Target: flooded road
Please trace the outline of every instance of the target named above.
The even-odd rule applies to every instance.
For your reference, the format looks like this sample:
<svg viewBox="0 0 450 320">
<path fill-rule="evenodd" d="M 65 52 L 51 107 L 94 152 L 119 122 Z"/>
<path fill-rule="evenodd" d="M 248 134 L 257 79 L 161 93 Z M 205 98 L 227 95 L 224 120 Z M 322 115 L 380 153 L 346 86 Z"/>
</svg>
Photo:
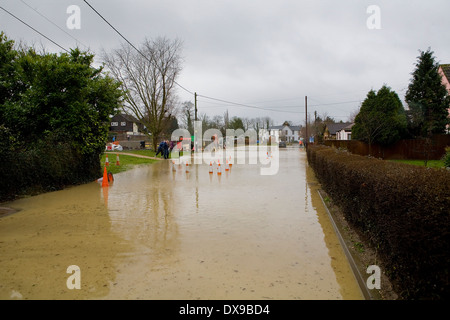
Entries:
<svg viewBox="0 0 450 320">
<path fill-rule="evenodd" d="M 317 192 L 318 185 L 302 149 L 280 149 L 280 161 L 278 174 L 261 176 L 258 164 L 236 164 L 220 176 L 215 173 L 211 175 L 207 164 L 192 165 L 188 174 L 182 165 L 173 172 L 171 161 L 162 161 L 117 174 L 112 186 L 104 189 L 96 182 L 3 204 L 20 211 L 0 218 L 0 299 L 362 299 L 363 297 Z M 71 264 L 79 267 L 81 289 L 69 289 L 66 282 L 72 273 L 66 270 Z"/>
</svg>

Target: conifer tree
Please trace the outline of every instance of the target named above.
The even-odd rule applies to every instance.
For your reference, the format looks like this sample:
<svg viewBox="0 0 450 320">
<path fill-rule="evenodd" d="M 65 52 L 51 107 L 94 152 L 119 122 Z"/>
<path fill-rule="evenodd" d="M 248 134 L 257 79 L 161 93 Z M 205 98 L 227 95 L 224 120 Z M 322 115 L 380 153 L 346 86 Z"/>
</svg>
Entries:
<svg viewBox="0 0 450 320">
<path fill-rule="evenodd" d="M 412 136 L 417 137 L 429 138 L 434 134 L 444 133 L 446 126 L 449 122 L 448 113 L 448 109 L 450 106 L 450 97 L 446 89 L 438 72 L 439 64 L 436 62 L 432 52 L 429 48 L 427 51 L 421 51 L 416 64 L 416 68 L 412 74 L 412 78 L 405 96 L 405 100 L 408 106 L 407 114 L 408 118 L 408 126 L 409 132 Z"/>
<path fill-rule="evenodd" d="M 397 94 L 385 85 L 377 92 L 371 90 L 362 104 L 358 114 L 355 118 L 355 123 L 352 129 L 352 138 L 366 142 L 369 146 L 369 155 L 371 152 L 371 144 L 376 143 L 382 145 L 389 145 L 396 142 L 403 137 L 407 125 L 405 111 L 401 102 Z"/>
</svg>

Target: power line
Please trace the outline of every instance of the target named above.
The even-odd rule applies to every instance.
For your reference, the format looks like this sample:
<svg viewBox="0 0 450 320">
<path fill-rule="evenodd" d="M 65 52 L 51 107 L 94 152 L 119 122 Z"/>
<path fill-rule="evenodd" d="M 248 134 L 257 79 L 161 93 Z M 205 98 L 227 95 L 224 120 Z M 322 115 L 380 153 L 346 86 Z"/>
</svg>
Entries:
<svg viewBox="0 0 450 320">
<path fill-rule="evenodd" d="M 201 95 L 197 96 L 213 100 L 219 101 L 228 105 L 235 105 L 265 110 L 278 111 L 283 111 L 285 110 L 281 110 L 273 109 L 273 107 L 267 107 L 269 108 L 253 106 L 245 104 L 242 104 L 224 100 L 208 97 Z M 339 102 L 325 103 L 313 104 L 309 106 L 311 107 L 330 106 L 344 104 L 352 103 L 361 102 L 361 100 L 354 100 L 350 101 L 345 101 Z M 300 108 L 304 106 L 297 105 L 293 105 L 291 106 L 280 106 L 276 108 Z M 303 112 L 293 112 L 296 113 L 305 113 Z M 286 111 L 284 112 L 289 112 L 290 114 L 290 111 Z"/>
<path fill-rule="evenodd" d="M 90 4 L 89 3 L 88 1 L 84 0 L 85 3 L 101 18 L 119 35 L 133 48 L 142 56 L 148 61 L 149 61 L 147 57 L 138 49 L 124 36 L 105 18 Z M 191 91 L 182 86 L 174 80 L 173 82 L 181 88 L 187 92 L 193 95 L 195 94 Z"/>
<path fill-rule="evenodd" d="M 244 104 L 233 102 L 225 100 L 219 99 L 198 94 L 197 96 L 199 97 L 203 97 L 203 98 L 221 102 L 232 105 L 244 107 L 257 109 L 261 110 L 278 112 L 293 113 L 305 113 L 303 112 L 296 112 L 292 111 L 278 110 L 270 108 L 266 108 Z"/>
<path fill-rule="evenodd" d="M 337 102 L 331 103 L 323 103 L 312 105 L 310 105 L 314 107 L 321 106 L 326 106 L 335 105 L 351 103 L 361 102 L 361 100 L 354 100 L 352 101 Z"/>
<path fill-rule="evenodd" d="M 230 104 L 225 104 L 217 103 L 217 105 L 213 106 L 203 106 L 204 109 L 219 108 L 225 108 L 230 106 L 245 107 L 251 108 L 251 107 L 266 111 L 276 112 L 287 113 L 291 113 L 289 114 L 296 113 L 305 113 L 303 112 L 299 112 L 282 110 L 278 110 L 269 108 L 265 108 L 253 106 L 248 106 L 234 103 Z M 213 103 L 203 100 L 199 100 L 200 102 L 204 102 L 209 104 Z"/>
<path fill-rule="evenodd" d="M 260 107 L 246 104 L 238 103 L 221 99 L 211 97 L 203 95 L 197 94 L 197 97 L 199 97 L 224 103 L 231 105 L 262 110 L 269 111 L 296 114 L 304 114 L 304 111 L 291 111 Z M 86 0 L 82 0 L 101 18 L 120 36 L 133 48 L 142 56 L 149 61 L 147 57 L 137 48 L 122 34 L 105 18 Z M 360 102 L 360 100 L 356 101 L 351 101 L 332 103 L 324 104 L 312 105 L 312 107 L 332 105 Z M 174 82 L 175 84 L 190 94 L 195 95 L 195 93 L 187 89 L 175 81 Z M 281 108 L 301 108 L 301 106 L 286 106 L 284 107 L 278 107 Z M 294 99 L 284 99 L 287 100 L 296 100 Z"/>
<path fill-rule="evenodd" d="M 69 53 L 69 51 L 54 41 L 37 30 L 19 18 L 7 10 L 0 6 L 0 9 L 4 10 L 7 13 L 24 24 L 31 29 L 39 34 L 43 37 L 45 38 L 60 48 L 68 53 Z"/>
<path fill-rule="evenodd" d="M 25 2 L 26 1 L 21 0 L 20 1 L 38 14 L 49 22 L 55 26 L 60 30 L 73 39 L 77 42 L 82 44 L 85 48 L 89 48 L 85 44 L 80 41 L 67 32 L 62 28 L 48 18 L 44 15 L 42 14 L 34 8 Z"/>
</svg>

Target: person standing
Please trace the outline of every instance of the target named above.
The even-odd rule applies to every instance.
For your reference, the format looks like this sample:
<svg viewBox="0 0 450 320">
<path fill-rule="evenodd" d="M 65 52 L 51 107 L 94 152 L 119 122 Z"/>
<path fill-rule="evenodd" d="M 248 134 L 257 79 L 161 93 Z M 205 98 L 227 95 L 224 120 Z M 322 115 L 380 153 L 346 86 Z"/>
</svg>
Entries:
<svg viewBox="0 0 450 320">
<path fill-rule="evenodd" d="M 163 155 L 164 159 L 168 159 L 169 157 L 169 145 L 167 140 L 165 140 L 163 144 L 163 148 L 162 146 L 163 151 Z"/>
<path fill-rule="evenodd" d="M 159 156 L 157 155 L 161 153 L 161 156 L 164 156 L 164 145 L 165 141 L 161 141 L 159 145 L 155 156 Z"/>
</svg>

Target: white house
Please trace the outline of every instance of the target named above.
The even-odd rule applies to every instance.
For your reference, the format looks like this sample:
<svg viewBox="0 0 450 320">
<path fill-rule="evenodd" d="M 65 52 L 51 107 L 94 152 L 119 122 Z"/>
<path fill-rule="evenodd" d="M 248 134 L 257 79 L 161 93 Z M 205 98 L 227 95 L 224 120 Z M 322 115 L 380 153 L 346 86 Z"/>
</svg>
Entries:
<svg viewBox="0 0 450 320">
<path fill-rule="evenodd" d="M 351 129 L 353 125 L 353 124 L 349 122 L 345 123 L 341 122 L 343 123 L 331 123 L 327 125 L 325 130 L 324 135 L 325 140 L 350 140 L 351 138 Z"/>
<path fill-rule="evenodd" d="M 336 132 L 336 140 L 351 140 L 351 138 L 352 128 L 354 124 L 353 123 L 349 125 L 348 125 L 340 130 L 341 131 Z"/>
<path fill-rule="evenodd" d="M 284 125 L 276 126 L 269 127 L 270 135 L 274 135 L 274 131 L 278 130 L 279 134 L 280 141 L 293 142 L 299 141 L 300 137 L 300 134 L 301 126 L 292 126 L 286 123 L 282 124 Z"/>
</svg>

